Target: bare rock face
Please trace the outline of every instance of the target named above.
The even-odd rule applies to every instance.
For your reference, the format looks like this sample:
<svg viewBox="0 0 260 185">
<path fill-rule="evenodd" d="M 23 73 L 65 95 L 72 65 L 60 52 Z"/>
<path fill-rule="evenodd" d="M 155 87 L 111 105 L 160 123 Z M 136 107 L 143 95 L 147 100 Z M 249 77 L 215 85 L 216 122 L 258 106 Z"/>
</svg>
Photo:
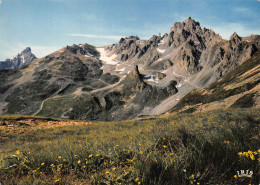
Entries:
<svg viewBox="0 0 260 185">
<path fill-rule="evenodd" d="M 128 87 L 131 87 L 131 90 L 134 91 L 142 91 L 147 85 L 143 80 L 143 76 L 139 71 L 138 66 L 135 66 L 135 68 L 131 73 L 127 75 L 126 80 L 125 78 L 126 83 L 124 83 L 125 90 L 127 90 Z"/>
</svg>

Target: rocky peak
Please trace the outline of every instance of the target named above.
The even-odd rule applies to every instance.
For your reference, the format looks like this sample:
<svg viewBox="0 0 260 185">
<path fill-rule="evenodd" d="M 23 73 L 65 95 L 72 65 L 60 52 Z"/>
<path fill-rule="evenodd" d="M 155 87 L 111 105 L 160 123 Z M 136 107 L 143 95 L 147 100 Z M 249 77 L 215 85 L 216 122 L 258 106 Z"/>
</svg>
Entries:
<svg viewBox="0 0 260 185">
<path fill-rule="evenodd" d="M 235 32 L 231 35 L 230 39 L 231 41 L 235 41 L 236 43 L 241 41 L 242 40 L 240 36 Z"/>
<path fill-rule="evenodd" d="M 31 54 L 31 49 L 32 48 L 28 47 L 22 51 L 21 54 L 27 53 L 30 52 Z"/>
<path fill-rule="evenodd" d="M 26 65 L 30 64 L 35 58 L 36 60 L 36 56 L 31 52 L 31 48 L 29 47 L 28 47 L 25 49 L 20 53 L 15 56 L 11 59 L 7 59 L 5 62 L 1 62 L 0 64 L 0 68 L 6 69 L 10 69 L 19 68 Z"/>
<path fill-rule="evenodd" d="M 190 17 L 189 17 L 182 23 L 178 22 L 174 23 L 173 27 L 171 28 L 171 32 L 182 32 L 184 30 L 191 32 L 193 31 L 191 30 L 196 30 L 201 29 L 200 27 L 200 23 L 196 21 Z"/>
<path fill-rule="evenodd" d="M 197 27 L 195 26 L 199 26 L 200 28 L 200 23 L 196 21 L 190 17 L 189 17 L 182 23 L 186 25 L 185 26 L 189 27 L 193 29 Z"/>
<path fill-rule="evenodd" d="M 130 37 L 121 38 L 119 42 L 119 44 L 123 43 L 130 40 L 136 41 L 141 39 L 137 36 L 128 36 Z"/>
<path fill-rule="evenodd" d="M 71 53 L 79 55 L 83 55 L 91 57 L 99 57 L 99 53 L 98 52 L 95 48 L 95 47 L 91 45 L 84 43 L 86 44 L 78 44 L 80 45 L 73 44 L 72 46 L 68 46 L 66 47 L 66 51 Z"/>
</svg>

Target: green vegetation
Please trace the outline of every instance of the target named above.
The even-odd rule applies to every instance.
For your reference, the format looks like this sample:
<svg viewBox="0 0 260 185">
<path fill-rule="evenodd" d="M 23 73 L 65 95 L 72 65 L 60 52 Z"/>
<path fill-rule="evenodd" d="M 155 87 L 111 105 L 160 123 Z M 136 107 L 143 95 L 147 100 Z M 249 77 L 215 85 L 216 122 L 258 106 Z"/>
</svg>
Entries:
<svg viewBox="0 0 260 185">
<path fill-rule="evenodd" d="M 40 111 L 37 115 L 43 116 L 52 117 L 58 118 L 62 116 L 64 112 L 66 112 L 73 106 L 75 102 L 73 101 L 76 96 L 77 95 L 71 94 L 67 94 L 69 95 L 65 95 L 56 97 L 49 98 L 45 100 L 41 106 L 42 106 Z"/>
<path fill-rule="evenodd" d="M 6 145 L 7 150 L 0 154 L 0 158 L 5 158 L 0 165 L 0 182 L 6 184 L 148 184 L 238 184 L 243 183 L 250 184 L 257 184 L 260 171 L 259 164 L 260 152 L 259 147 L 260 137 L 259 133 L 260 109 L 231 109 L 229 110 L 219 110 L 196 114 L 174 114 L 158 118 L 116 122 L 98 122 L 83 126 L 72 126 L 48 129 L 35 130 L 25 135 L 13 135 L 9 133 L 9 141 Z M 238 170 L 253 170 L 253 178 L 240 178 L 236 175 Z M 15 152 L 18 157 L 11 157 Z"/>
</svg>

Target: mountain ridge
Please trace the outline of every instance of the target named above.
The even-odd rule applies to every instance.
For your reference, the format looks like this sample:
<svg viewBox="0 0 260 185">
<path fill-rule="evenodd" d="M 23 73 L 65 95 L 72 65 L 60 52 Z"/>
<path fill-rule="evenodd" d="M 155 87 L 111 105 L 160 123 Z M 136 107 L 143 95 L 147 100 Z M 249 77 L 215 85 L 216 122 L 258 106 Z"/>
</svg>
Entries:
<svg viewBox="0 0 260 185">
<path fill-rule="evenodd" d="M 121 38 L 118 43 L 107 46 L 97 47 L 86 44 L 67 46 L 45 57 L 36 60 L 21 70 L 0 72 L 0 76 L 6 79 L 0 85 L 1 114 L 24 114 L 57 117 L 64 117 L 74 119 L 105 120 L 118 120 L 131 119 L 141 116 L 148 116 L 161 114 L 167 112 L 192 90 L 209 85 L 235 69 L 253 56 L 260 49 L 260 35 L 253 35 L 246 37 L 241 37 L 234 33 L 229 40 L 224 40 L 212 30 L 200 27 L 200 23 L 189 17 L 183 22 L 174 23 L 168 34 L 152 36 L 149 40 L 142 40 L 136 36 Z"/>
</svg>

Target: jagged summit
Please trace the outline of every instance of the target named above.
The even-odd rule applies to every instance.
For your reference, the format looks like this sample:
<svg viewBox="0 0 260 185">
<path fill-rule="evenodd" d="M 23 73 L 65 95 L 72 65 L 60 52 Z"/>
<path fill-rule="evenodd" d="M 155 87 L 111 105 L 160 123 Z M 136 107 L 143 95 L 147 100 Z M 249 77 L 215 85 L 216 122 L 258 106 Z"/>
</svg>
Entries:
<svg viewBox="0 0 260 185">
<path fill-rule="evenodd" d="M 31 52 L 31 48 L 30 47 L 26 47 L 21 53 L 21 54 L 29 52 Z"/>
<path fill-rule="evenodd" d="M 230 40 L 234 40 L 234 41 L 238 42 L 242 40 L 240 36 L 235 32 L 231 35 Z"/>
<path fill-rule="evenodd" d="M 186 18 L 188 19 L 185 19 L 183 23 L 184 23 L 189 26 L 200 26 L 200 23 L 196 21 L 190 17 Z"/>
<path fill-rule="evenodd" d="M 31 48 L 29 47 L 27 47 L 20 53 L 15 56 L 11 59 L 7 59 L 5 62 L 1 62 L 0 65 L 0 69 L 10 69 L 19 68 L 23 66 L 28 65 L 35 59 L 36 59 L 36 56 L 31 52 Z"/>
</svg>

